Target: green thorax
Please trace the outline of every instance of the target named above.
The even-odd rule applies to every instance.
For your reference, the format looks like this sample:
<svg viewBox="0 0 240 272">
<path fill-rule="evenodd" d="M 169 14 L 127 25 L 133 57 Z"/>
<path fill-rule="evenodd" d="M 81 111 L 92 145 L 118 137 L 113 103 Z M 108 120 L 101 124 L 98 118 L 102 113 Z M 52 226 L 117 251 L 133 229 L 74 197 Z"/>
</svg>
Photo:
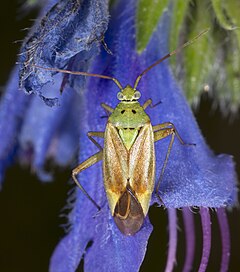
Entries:
<svg viewBox="0 0 240 272">
<path fill-rule="evenodd" d="M 121 138 L 126 148 L 129 150 L 137 137 L 140 129 L 142 127 L 147 123 L 150 122 L 150 118 L 145 112 L 143 108 L 137 100 L 140 96 L 140 93 L 128 85 L 125 89 L 118 93 L 118 97 L 121 101 L 117 106 L 112 113 L 109 118 L 109 122 L 113 124 L 118 130 Z"/>
</svg>

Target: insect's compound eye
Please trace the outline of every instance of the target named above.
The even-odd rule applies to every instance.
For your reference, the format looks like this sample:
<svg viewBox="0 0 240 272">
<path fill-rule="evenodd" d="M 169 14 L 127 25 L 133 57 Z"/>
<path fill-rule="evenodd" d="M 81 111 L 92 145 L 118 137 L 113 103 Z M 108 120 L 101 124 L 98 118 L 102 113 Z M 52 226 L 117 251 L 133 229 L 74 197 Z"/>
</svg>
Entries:
<svg viewBox="0 0 240 272">
<path fill-rule="evenodd" d="M 141 93 L 139 91 L 135 91 L 134 96 L 133 94 L 133 98 L 137 100 L 141 97 Z"/>
<path fill-rule="evenodd" d="M 118 100 L 123 100 L 124 98 L 123 94 L 120 92 L 118 92 L 117 96 Z"/>
<path fill-rule="evenodd" d="M 136 110 L 132 110 L 132 113 L 135 114 L 136 114 Z"/>
<path fill-rule="evenodd" d="M 124 114 L 125 110 L 123 110 L 122 109 L 121 114 Z"/>
</svg>

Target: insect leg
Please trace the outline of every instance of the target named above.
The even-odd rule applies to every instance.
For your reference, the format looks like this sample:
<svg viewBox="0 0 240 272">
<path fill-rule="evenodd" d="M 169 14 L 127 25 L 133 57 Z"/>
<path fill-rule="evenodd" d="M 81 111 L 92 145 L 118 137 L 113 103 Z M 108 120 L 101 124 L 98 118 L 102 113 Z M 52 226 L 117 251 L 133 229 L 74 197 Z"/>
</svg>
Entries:
<svg viewBox="0 0 240 272">
<path fill-rule="evenodd" d="M 101 150 L 103 149 L 101 145 L 92 137 L 95 137 L 104 138 L 104 132 L 88 132 L 88 133 L 87 135 L 90 140 Z"/>
<path fill-rule="evenodd" d="M 154 140 L 155 142 L 168 136 L 171 135 L 171 139 L 169 144 L 166 156 L 164 162 L 161 172 L 156 188 L 156 192 L 157 196 L 161 202 L 162 202 L 161 198 L 159 194 L 159 190 L 161 181 L 163 177 L 164 172 L 166 167 L 175 137 L 176 135 L 179 140 L 181 144 L 186 145 L 194 145 L 196 144 L 185 143 L 180 136 L 175 127 L 174 124 L 170 123 L 171 122 L 167 122 L 162 124 L 161 124 L 154 126 L 153 125 L 154 136 Z"/>
<path fill-rule="evenodd" d="M 102 160 L 103 156 L 103 152 L 101 151 L 97 153 L 90 157 L 75 168 L 73 169 L 72 173 L 72 177 L 73 179 L 76 184 L 80 189 L 87 197 L 97 208 L 99 210 L 101 209 L 99 205 L 95 202 L 83 187 L 77 179 L 77 177 L 76 176 L 84 170 L 88 168 L 99 161 Z"/>
<path fill-rule="evenodd" d="M 180 142 L 181 144 L 186 145 L 193 145 L 195 146 L 197 144 L 189 143 L 185 143 L 179 134 L 175 127 L 173 123 L 169 122 L 165 122 L 167 123 L 158 124 L 160 125 L 153 126 L 154 136 L 154 140 L 155 142 L 170 135 L 171 134 L 175 134 Z"/>
<path fill-rule="evenodd" d="M 152 99 L 147 99 L 149 100 L 146 100 L 142 106 L 144 110 L 150 105 L 152 104 Z"/>
<path fill-rule="evenodd" d="M 161 183 L 165 169 L 166 168 L 169 157 L 171 151 L 175 136 L 175 134 L 171 128 L 166 128 L 166 129 L 158 131 L 154 133 L 154 140 L 157 141 L 166 137 L 170 135 L 171 135 L 171 139 L 168 148 L 167 153 L 165 157 L 164 163 L 161 171 L 160 176 L 158 180 L 155 192 L 156 192 L 157 196 L 162 204 L 163 202 L 159 194 L 160 183 Z"/>
<path fill-rule="evenodd" d="M 101 103 L 101 105 L 105 110 L 108 115 L 110 114 L 108 113 L 111 113 L 115 110 L 113 108 L 108 105 L 104 103 Z"/>
<path fill-rule="evenodd" d="M 149 100 L 146 100 L 142 107 L 143 107 L 144 111 L 149 105 L 152 109 L 153 108 L 161 103 L 161 101 L 157 102 L 159 103 L 154 104 L 152 103 L 152 99 L 147 99 Z"/>
</svg>

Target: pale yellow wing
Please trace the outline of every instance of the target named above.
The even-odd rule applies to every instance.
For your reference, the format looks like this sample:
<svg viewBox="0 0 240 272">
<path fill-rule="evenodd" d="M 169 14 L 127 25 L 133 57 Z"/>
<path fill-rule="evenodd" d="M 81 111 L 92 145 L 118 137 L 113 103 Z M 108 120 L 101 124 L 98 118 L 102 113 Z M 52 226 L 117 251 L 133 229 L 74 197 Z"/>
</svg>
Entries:
<svg viewBox="0 0 240 272">
<path fill-rule="evenodd" d="M 130 177 L 129 181 L 130 185 L 138 200 L 143 210 L 144 215 L 146 216 L 151 198 L 152 193 L 154 189 L 155 173 L 155 157 L 154 140 L 154 136 L 152 126 L 149 122 L 142 127 L 136 140 L 130 150 L 129 167 L 129 177 Z"/>
<path fill-rule="evenodd" d="M 104 139 L 103 164 L 104 185 L 109 203 L 110 209 L 113 216 L 116 204 L 120 197 L 126 189 L 127 182 L 129 174 L 128 171 L 128 153 L 118 133 L 118 130 L 109 122 L 106 127 Z"/>
</svg>

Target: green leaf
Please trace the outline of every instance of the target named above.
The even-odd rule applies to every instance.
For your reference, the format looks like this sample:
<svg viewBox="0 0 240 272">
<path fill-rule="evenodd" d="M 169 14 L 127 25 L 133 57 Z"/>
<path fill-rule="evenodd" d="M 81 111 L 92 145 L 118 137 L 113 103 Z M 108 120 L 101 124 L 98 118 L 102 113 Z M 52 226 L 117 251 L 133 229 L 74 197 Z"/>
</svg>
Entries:
<svg viewBox="0 0 240 272">
<path fill-rule="evenodd" d="M 212 36 L 212 28 L 206 35 L 199 38 L 193 45 L 189 46 L 185 49 L 183 53 L 184 57 L 184 63 L 185 73 L 183 86 L 187 97 L 189 102 L 196 106 L 198 105 L 200 96 L 209 85 L 210 81 L 210 76 L 212 68 L 213 60 L 215 56 L 215 48 L 214 42 Z M 196 5 L 192 10 L 190 19 L 188 19 L 192 22 L 188 22 L 189 34 L 186 40 L 190 40 L 203 30 L 207 28 L 212 25 L 211 19 L 211 15 L 208 9 L 207 2 L 205 1 L 198 1 Z"/>
<path fill-rule="evenodd" d="M 220 103 L 220 107 L 224 115 L 228 115 L 230 113 L 234 114 L 238 112 L 239 107 L 240 103 L 240 51 L 238 41 L 236 35 L 232 31 L 227 33 L 227 37 L 225 40 L 224 46 L 222 46 L 222 58 L 220 58 L 219 65 L 217 73 L 218 79 L 215 86 L 217 91 L 216 94 L 218 99 Z"/>
<path fill-rule="evenodd" d="M 227 15 L 228 15 L 232 22 L 236 27 L 236 30 L 232 31 L 232 36 L 236 36 L 237 42 L 238 43 L 234 46 L 239 48 L 237 49 L 240 50 L 240 18 L 239 14 L 240 10 L 240 1 L 238 0 L 232 0 L 230 1 L 225 1 L 224 3 L 224 7 L 226 11 Z M 239 50 L 238 53 L 239 55 Z M 237 50 L 236 48 L 235 50 Z M 234 40 L 234 37 L 233 38 Z"/>
<path fill-rule="evenodd" d="M 219 0 L 212 0 L 212 6 L 214 10 L 216 17 L 219 23 L 223 28 L 227 30 L 231 30 L 234 29 L 234 25 L 232 23 L 226 15 L 224 8 L 224 4 L 225 6 L 226 4 L 230 6 L 235 5 L 236 1 L 234 0 L 225 1 Z M 237 10 L 235 11 L 239 13 L 239 9 Z"/>
<path fill-rule="evenodd" d="M 187 13 L 189 5 L 190 0 L 184 0 L 186 1 L 179 0 L 175 0 L 173 3 L 173 10 L 171 23 L 170 40 L 170 51 L 172 51 L 176 49 L 180 44 L 179 43 L 179 37 L 184 25 L 184 21 L 186 18 Z M 172 58 L 170 58 L 170 62 L 173 68 L 175 67 L 176 63 L 176 58 L 174 57 Z"/>
<path fill-rule="evenodd" d="M 239 14 L 240 10 L 240 1 L 238 0 L 232 0 L 228 1 L 225 1 L 223 2 L 223 6 L 226 11 L 226 12 L 234 26 L 239 28 L 240 26 L 240 18 Z"/>
<path fill-rule="evenodd" d="M 168 8 L 168 4 L 169 0 L 139 0 L 138 7 L 137 6 L 136 28 L 136 33 L 137 49 L 138 53 L 141 53 L 146 47 L 149 41 L 152 34 L 156 27 L 159 20 L 159 19 L 164 11 Z"/>
<path fill-rule="evenodd" d="M 219 73 L 221 81 L 218 81 L 216 85 L 218 90 L 217 94 L 220 102 L 220 106 L 222 110 L 223 114 L 227 115 L 231 112 L 233 114 L 237 113 L 240 103 L 240 28 L 240 18 L 239 14 L 240 8 L 240 0 L 230 0 L 228 1 L 223 1 L 219 4 L 221 4 L 222 13 L 227 17 L 229 22 L 228 27 L 221 21 L 219 20 L 221 26 L 230 31 L 227 31 L 225 39 L 219 40 L 219 44 L 223 43 L 222 50 L 222 58 L 221 63 L 219 67 Z"/>
</svg>

